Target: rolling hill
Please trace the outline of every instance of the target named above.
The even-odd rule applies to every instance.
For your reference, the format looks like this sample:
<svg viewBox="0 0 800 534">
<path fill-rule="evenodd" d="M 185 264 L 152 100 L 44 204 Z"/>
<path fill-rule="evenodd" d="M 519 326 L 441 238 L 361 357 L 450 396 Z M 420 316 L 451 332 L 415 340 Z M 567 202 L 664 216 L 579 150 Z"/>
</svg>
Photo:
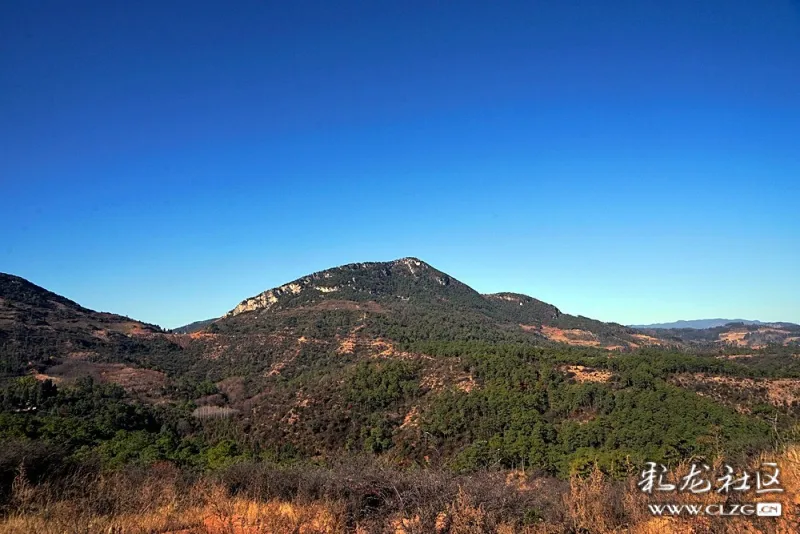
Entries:
<svg viewBox="0 0 800 534">
<path fill-rule="evenodd" d="M 800 346 L 800 324 L 782 323 L 728 323 L 724 325 L 707 328 L 674 328 L 670 329 L 658 328 L 650 329 L 644 328 L 638 329 L 643 333 L 689 346 L 709 349 L 726 347 L 760 349 L 775 345 L 780 346 Z"/>
<path fill-rule="evenodd" d="M 144 355 L 154 351 L 163 350 L 166 340 L 160 327 L 115 314 L 90 310 L 73 301 L 49 291 L 17 276 L 0 273 L 0 353 L 2 357 L 2 372 L 8 376 L 34 369 L 39 370 L 66 360 L 86 360 L 103 361 L 120 360 L 132 355 Z"/>
</svg>

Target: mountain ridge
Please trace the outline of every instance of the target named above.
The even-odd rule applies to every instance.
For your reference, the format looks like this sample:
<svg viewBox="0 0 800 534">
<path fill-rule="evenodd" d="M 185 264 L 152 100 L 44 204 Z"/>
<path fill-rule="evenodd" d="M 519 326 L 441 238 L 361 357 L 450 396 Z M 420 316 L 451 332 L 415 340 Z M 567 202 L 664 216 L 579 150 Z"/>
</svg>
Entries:
<svg viewBox="0 0 800 534">
<path fill-rule="evenodd" d="M 0 373 L 15 375 L 25 369 L 39 369 L 64 359 L 107 359 L 152 349 L 154 337 L 164 332 L 159 326 L 138 321 L 129 317 L 108 312 L 99 312 L 84 307 L 76 302 L 48 290 L 16 275 L 0 273 L 0 353 L 3 357 Z"/>
<path fill-rule="evenodd" d="M 371 302 L 371 309 L 362 312 L 374 315 L 380 307 L 383 322 L 400 322 L 406 331 L 414 319 L 408 314 L 427 317 L 428 325 L 457 322 L 462 335 L 468 337 L 470 328 L 504 338 L 517 336 L 520 341 L 553 341 L 580 346 L 625 349 L 635 348 L 643 344 L 662 344 L 666 342 L 616 323 L 606 323 L 585 317 L 565 314 L 555 306 L 530 296 L 512 292 L 482 294 L 454 277 L 415 257 L 407 257 L 389 261 L 352 263 L 315 272 L 242 300 L 238 305 L 209 326 L 214 329 L 223 328 L 228 324 L 259 330 L 258 322 L 273 321 L 286 314 L 299 314 L 300 310 L 324 307 L 328 309 L 362 308 Z M 273 324 L 267 328 L 279 328 Z"/>
<path fill-rule="evenodd" d="M 680 320 L 671 322 L 647 324 L 629 325 L 631 328 L 644 329 L 682 329 L 686 328 L 699 329 L 703 329 L 719 327 L 734 323 L 738 323 L 748 325 L 789 325 L 794 323 L 782 322 L 768 322 L 756 320 L 714 318 L 716 319 L 706 319 Z"/>
<path fill-rule="evenodd" d="M 732 322 L 724 319 L 713 320 L 730 326 L 714 326 L 709 331 L 687 327 L 674 329 L 643 326 L 633 327 L 563 313 L 555 306 L 524 294 L 509 292 L 482 294 L 450 275 L 415 257 L 406 257 L 390 261 L 351 263 L 318 271 L 249 297 L 218 319 L 192 324 L 175 332 L 193 332 L 241 329 L 264 332 L 292 328 L 301 315 L 352 311 L 364 314 L 362 319 L 383 324 L 374 331 L 385 329 L 387 321 L 404 332 L 402 339 L 414 338 L 433 325 L 451 323 L 449 336 L 469 338 L 471 330 L 506 340 L 510 336 L 522 341 L 538 343 L 550 341 L 580 346 L 627 350 L 645 346 L 699 346 L 710 348 L 730 345 L 760 347 L 770 343 L 786 344 L 796 342 L 797 335 L 791 323 Z M 776 328 L 770 332 L 754 330 L 755 326 Z M 413 315 L 421 316 L 416 324 Z"/>
</svg>

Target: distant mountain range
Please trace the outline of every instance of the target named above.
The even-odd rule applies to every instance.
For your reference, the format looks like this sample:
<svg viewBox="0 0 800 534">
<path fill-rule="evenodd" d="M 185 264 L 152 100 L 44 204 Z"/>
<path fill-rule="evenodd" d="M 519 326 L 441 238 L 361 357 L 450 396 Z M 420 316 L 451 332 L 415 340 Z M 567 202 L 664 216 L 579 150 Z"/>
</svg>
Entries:
<svg viewBox="0 0 800 534">
<path fill-rule="evenodd" d="M 736 323 L 748 325 L 762 325 L 773 324 L 756 320 L 734 319 L 727 319 L 718 318 L 714 319 L 680 320 L 674 322 L 666 323 L 659 323 L 643 325 L 630 325 L 631 328 L 644 329 L 683 329 L 687 328 L 696 329 L 703 329 L 719 327 L 732 323 Z M 781 324 L 789 324 L 787 323 L 778 323 Z"/>
</svg>

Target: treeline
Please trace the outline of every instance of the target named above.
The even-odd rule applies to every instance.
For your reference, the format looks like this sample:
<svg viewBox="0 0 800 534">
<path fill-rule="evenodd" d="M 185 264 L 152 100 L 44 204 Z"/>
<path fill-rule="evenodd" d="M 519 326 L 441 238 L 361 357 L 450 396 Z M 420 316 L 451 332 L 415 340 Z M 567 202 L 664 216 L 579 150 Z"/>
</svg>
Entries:
<svg viewBox="0 0 800 534">
<path fill-rule="evenodd" d="M 200 466 L 210 465 L 209 448 L 199 433 L 199 426 L 190 416 L 190 405 L 185 403 L 155 406 L 138 402 L 128 396 L 122 388 L 113 384 L 99 384 L 90 378 L 80 379 L 73 385 L 64 387 L 58 386 L 49 380 L 39 381 L 30 376 L 9 381 L 0 391 L 0 442 L 30 443 L 32 450 L 41 450 L 70 461 L 97 461 L 110 468 L 131 463 L 150 464 L 159 461 L 170 461 L 181 465 Z M 9 476 L 8 470 L 16 467 L 8 457 L 4 465 L 5 477 Z"/>
</svg>

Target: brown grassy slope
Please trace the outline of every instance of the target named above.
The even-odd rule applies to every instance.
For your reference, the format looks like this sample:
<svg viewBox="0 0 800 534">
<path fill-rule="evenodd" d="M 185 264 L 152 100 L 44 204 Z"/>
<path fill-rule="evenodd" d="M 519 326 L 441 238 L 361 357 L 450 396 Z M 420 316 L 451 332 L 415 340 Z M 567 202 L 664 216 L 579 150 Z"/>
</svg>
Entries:
<svg viewBox="0 0 800 534">
<path fill-rule="evenodd" d="M 170 533 L 174 534 L 329 533 L 344 532 L 410 534 L 422 533 L 461 534 L 498 532 L 503 533 L 715 533 L 798 532 L 800 497 L 800 447 L 791 447 L 773 459 L 781 466 L 784 494 L 759 498 L 751 492 L 744 501 L 781 501 L 785 510 L 782 518 L 653 518 L 646 507 L 657 500 L 638 491 L 635 479 L 614 483 L 597 471 L 587 478 L 573 478 L 567 483 L 550 479 L 535 479 L 519 473 L 480 473 L 465 478 L 429 470 L 411 473 L 355 464 L 327 470 L 297 469 L 274 470 L 256 466 L 238 466 L 222 477 L 190 480 L 167 464 L 142 472 L 83 475 L 64 488 L 29 486 L 22 472 L 15 483 L 13 498 L 0 524 L 0 533 Z M 717 495 L 685 495 L 665 498 L 667 502 L 708 504 L 725 500 Z"/>
</svg>

